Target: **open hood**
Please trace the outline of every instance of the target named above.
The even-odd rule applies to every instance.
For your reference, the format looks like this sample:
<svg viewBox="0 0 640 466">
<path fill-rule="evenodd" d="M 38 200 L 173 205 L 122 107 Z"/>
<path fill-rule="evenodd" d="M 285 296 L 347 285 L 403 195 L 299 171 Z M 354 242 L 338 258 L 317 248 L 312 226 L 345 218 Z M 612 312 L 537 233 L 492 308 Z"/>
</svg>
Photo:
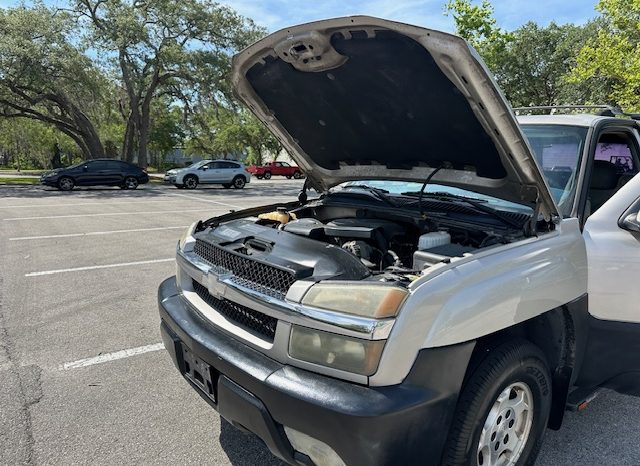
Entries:
<svg viewBox="0 0 640 466">
<path fill-rule="evenodd" d="M 559 213 L 528 145 L 516 122 L 511 109 L 478 54 L 461 38 L 445 33 L 370 17 L 357 16 L 314 22 L 281 30 L 268 36 L 236 55 L 233 60 L 233 84 L 238 97 L 268 126 L 305 172 L 311 186 L 321 191 L 346 181 L 380 179 L 423 182 L 435 168 L 441 167 L 431 183 L 458 187 L 537 208 L 547 220 Z"/>
</svg>

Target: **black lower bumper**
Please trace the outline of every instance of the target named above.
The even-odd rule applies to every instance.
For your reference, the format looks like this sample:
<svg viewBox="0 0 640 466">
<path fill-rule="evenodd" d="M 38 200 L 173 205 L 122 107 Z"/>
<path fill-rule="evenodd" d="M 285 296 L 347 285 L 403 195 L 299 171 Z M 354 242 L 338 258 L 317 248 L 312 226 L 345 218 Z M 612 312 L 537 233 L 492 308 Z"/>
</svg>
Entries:
<svg viewBox="0 0 640 466">
<path fill-rule="evenodd" d="M 284 433 L 283 426 L 287 426 L 321 441 L 333 448 L 347 465 L 435 465 L 439 463 L 460 388 L 474 344 L 470 343 L 421 351 L 409 375 L 402 384 L 388 387 L 367 387 L 331 378 L 279 363 L 218 330 L 202 318 L 183 298 L 172 277 L 161 284 L 158 295 L 163 341 L 176 366 L 185 375 L 184 349 L 212 368 L 213 394 L 207 394 L 202 384 L 190 377 L 186 380 L 228 421 L 259 436 L 274 454 L 292 464 L 311 464 L 306 456 L 295 452 Z"/>
</svg>

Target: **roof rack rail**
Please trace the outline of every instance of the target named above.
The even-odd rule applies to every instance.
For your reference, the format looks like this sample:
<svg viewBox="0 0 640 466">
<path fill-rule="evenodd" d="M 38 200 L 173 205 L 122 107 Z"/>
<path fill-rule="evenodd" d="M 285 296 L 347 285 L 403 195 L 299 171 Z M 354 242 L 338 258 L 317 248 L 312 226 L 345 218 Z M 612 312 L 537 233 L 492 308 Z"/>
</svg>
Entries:
<svg viewBox="0 0 640 466">
<path fill-rule="evenodd" d="M 559 110 L 599 110 L 594 114 L 601 116 L 622 116 L 630 118 L 634 120 L 640 121 L 640 113 L 628 113 L 623 111 L 620 107 L 606 104 L 600 105 L 562 105 L 540 106 L 522 107 L 512 108 L 517 116 L 524 112 L 528 112 L 544 110 L 548 110 L 551 115 L 555 114 Z"/>
</svg>

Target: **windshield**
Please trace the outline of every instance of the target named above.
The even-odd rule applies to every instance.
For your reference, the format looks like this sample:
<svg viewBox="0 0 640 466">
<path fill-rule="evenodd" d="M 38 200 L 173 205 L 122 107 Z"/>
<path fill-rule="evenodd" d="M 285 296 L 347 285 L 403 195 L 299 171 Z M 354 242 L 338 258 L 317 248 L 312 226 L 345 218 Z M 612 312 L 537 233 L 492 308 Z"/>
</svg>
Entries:
<svg viewBox="0 0 640 466">
<path fill-rule="evenodd" d="M 188 166 L 188 168 L 198 168 L 208 162 L 210 162 L 207 160 L 203 160 L 196 162 Z"/>
<path fill-rule="evenodd" d="M 444 193 L 485 201 L 493 207 L 502 210 L 512 210 L 524 213 L 531 213 L 531 209 L 523 205 L 478 193 L 454 187 L 430 183 L 424 190 L 425 194 L 432 193 Z M 350 181 L 337 186 L 333 189 L 358 189 L 357 186 L 364 185 L 388 191 L 389 195 L 415 192 L 419 192 L 422 187 L 422 183 L 412 182 L 381 180 L 365 180 L 363 181 Z"/>
<path fill-rule="evenodd" d="M 559 208 L 561 214 L 566 217 L 570 215 L 574 201 L 577 183 L 577 176 L 586 139 L 587 128 L 581 127 L 557 125 L 521 125 L 522 130 L 527 138 L 550 189 L 551 193 Z"/>
</svg>

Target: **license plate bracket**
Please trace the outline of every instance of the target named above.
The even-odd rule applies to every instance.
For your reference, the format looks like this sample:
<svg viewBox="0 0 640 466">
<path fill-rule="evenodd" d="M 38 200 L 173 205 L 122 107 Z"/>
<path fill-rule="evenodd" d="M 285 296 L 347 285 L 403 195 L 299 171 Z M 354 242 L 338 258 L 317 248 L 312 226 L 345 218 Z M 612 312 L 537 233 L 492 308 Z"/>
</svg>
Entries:
<svg viewBox="0 0 640 466">
<path fill-rule="evenodd" d="M 190 349 L 181 344 L 183 361 L 184 362 L 183 371 L 184 376 L 200 389 L 215 403 L 217 398 L 217 382 L 219 374 L 215 369 L 201 359 L 194 355 Z"/>
</svg>

